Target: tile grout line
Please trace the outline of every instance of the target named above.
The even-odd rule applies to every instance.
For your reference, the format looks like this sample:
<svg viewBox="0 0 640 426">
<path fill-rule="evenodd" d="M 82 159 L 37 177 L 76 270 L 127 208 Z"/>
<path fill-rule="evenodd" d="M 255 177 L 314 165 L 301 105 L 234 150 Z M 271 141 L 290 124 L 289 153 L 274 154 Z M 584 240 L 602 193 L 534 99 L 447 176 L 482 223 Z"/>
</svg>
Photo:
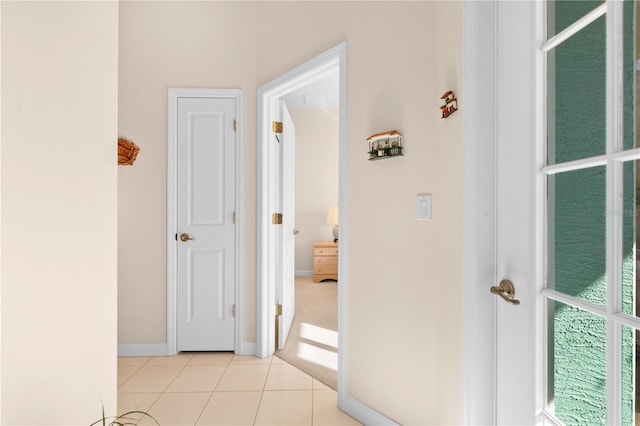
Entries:
<svg viewBox="0 0 640 426">
<path fill-rule="evenodd" d="M 267 381 L 268 381 L 270 372 L 271 372 L 271 367 L 273 364 L 273 356 L 272 354 L 271 359 L 267 372 L 260 396 L 260 398 L 256 412 L 254 416 L 253 423 L 251 424 L 255 425 L 257 420 L 258 412 L 259 414 L 261 406 L 263 399 L 265 390 Z"/>
<path fill-rule="evenodd" d="M 118 384 L 117 390 L 118 390 L 123 386 L 137 373 L 144 367 L 142 366 L 133 366 L 138 368 L 124 381 L 124 382 L 119 385 Z"/>
<path fill-rule="evenodd" d="M 151 412 L 151 408 L 158 407 L 158 403 L 161 397 L 174 393 L 178 394 L 183 393 L 200 393 L 209 392 L 210 396 L 205 402 L 201 409 L 194 419 L 194 426 L 201 420 L 205 410 L 212 400 L 215 393 L 225 392 L 220 390 L 220 385 L 224 376 L 229 372 L 229 366 L 234 365 L 241 368 L 258 364 L 266 365 L 268 368 L 262 386 L 256 390 L 260 392 L 259 399 L 256 410 L 254 414 L 252 424 L 256 425 L 260 413 L 264 408 L 263 404 L 266 402 L 264 398 L 265 392 L 270 391 L 281 392 L 300 391 L 304 391 L 306 387 L 300 387 L 299 389 L 289 388 L 275 389 L 267 390 L 266 386 L 269 382 L 271 373 L 279 371 L 281 367 L 276 366 L 276 370 L 273 369 L 274 364 L 280 365 L 280 362 L 273 362 L 277 358 L 273 355 L 271 359 L 263 363 L 243 362 L 233 363 L 234 359 L 243 359 L 238 358 L 234 355 L 227 361 L 223 363 L 215 363 L 210 366 L 222 367 L 220 375 L 215 384 L 206 390 L 198 391 L 193 391 L 185 390 L 181 392 L 169 392 L 170 387 L 176 383 L 178 377 L 185 372 L 187 367 L 201 367 L 200 365 L 194 365 L 191 363 L 196 362 L 197 357 L 193 356 L 184 364 L 179 367 L 176 375 L 162 391 L 158 392 L 135 392 L 138 393 L 157 394 L 156 398 L 150 402 L 150 408 L 146 410 Z M 312 391 L 307 394 L 311 398 L 309 415 L 310 425 L 318 424 L 320 417 L 315 416 L 315 394 L 320 392 L 315 392 L 322 390 L 314 388 L 314 378 L 294 365 L 290 365 L 285 359 L 283 364 L 290 366 L 292 370 L 309 377 L 311 380 L 310 387 L 306 389 Z M 136 372 L 132 376 L 138 372 L 144 367 L 152 363 L 154 358 L 153 357 L 137 367 Z M 240 390 L 226 392 L 246 392 Z M 137 421 L 142 422 L 146 420 L 142 418 Z M 325 389 L 330 392 L 333 389 Z M 210 365 L 201 365 L 207 367 Z M 318 382 L 319 385 L 323 382 Z"/>
<path fill-rule="evenodd" d="M 227 370 L 229 365 L 231 364 L 231 360 L 233 359 L 234 354 L 229 360 L 225 366 L 223 371 L 215 385 L 208 400 L 207 401 L 204 405 L 199 415 L 194 423 L 194 426 L 196 426 L 201 418 L 205 410 L 213 398 L 214 395 L 223 377 Z"/>
<path fill-rule="evenodd" d="M 149 407 L 149 408 L 144 411 L 144 412 L 148 414 L 148 413 L 151 409 L 153 407 L 163 394 L 164 393 L 158 393 L 156 397 Z M 144 418 L 144 416 L 141 416 L 139 420 L 136 423 L 137 426 Z M 153 394 L 152 392 L 151 394 Z"/>
<path fill-rule="evenodd" d="M 150 415 L 152 413 L 150 413 L 153 408 L 163 396 L 167 393 L 166 391 L 182 372 L 193 358 L 193 355 L 182 367 L 178 372 L 171 382 L 165 387 L 163 391 L 160 392 L 158 397 L 148 409 Z M 152 357 L 147 363 L 151 362 L 154 358 L 163 358 L 161 357 Z M 165 366 L 157 366 L 160 367 L 172 367 L 169 365 Z M 138 422 L 138 423 L 143 420 L 141 418 Z"/>
<path fill-rule="evenodd" d="M 141 365 L 137 366 L 130 366 L 133 367 L 137 367 L 137 368 L 134 373 L 129 376 L 123 383 L 117 386 L 117 394 L 119 393 L 118 390 L 123 386 L 149 362 L 152 358 L 151 356 L 146 362 Z M 117 368 L 121 367 L 121 366 L 118 365 Z M 116 413 L 117 411 L 117 405 L 116 407 Z M 127 366 L 122 366 L 122 367 L 126 367 Z"/>
<path fill-rule="evenodd" d="M 185 369 L 189 363 L 190 363 L 194 356 L 192 355 L 190 359 L 186 362 L 178 372 L 177 374 L 165 388 L 161 393 L 163 394 L 168 392 L 167 391 L 180 375 Z"/>
</svg>

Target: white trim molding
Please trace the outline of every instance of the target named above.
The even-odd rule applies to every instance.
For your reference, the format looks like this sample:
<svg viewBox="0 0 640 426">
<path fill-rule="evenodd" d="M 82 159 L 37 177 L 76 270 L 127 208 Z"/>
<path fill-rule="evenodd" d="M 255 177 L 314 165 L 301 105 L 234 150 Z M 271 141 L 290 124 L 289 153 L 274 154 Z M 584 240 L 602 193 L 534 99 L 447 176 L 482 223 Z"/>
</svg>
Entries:
<svg viewBox="0 0 640 426">
<path fill-rule="evenodd" d="M 368 426 L 393 426 L 399 424 L 394 421 L 349 395 L 346 395 L 344 399 L 344 406 L 339 407 L 360 422 Z"/>
<path fill-rule="evenodd" d="M 496 106 L 496 46 L 495 31 L 497 7 L 496 2 L 470 2 L 463 2 L 463 82 L 465 97 L 465 118 L 463 122 L 463 266 L 462 274 L 463 302 L 462 376 L 463 424 L 496 424 L 495 377 L 495 298 L 489 294 L 488 287 L 492 282 L 496 282 L 495 257 L 495 176 Z"/>
<path fill-rule="evenodd" d="M 346 41 L 334 47 L 275 79 L 259 87 L 257 93 L 257 223 L 257 332 L 256 352 L 257 356 L 264 357 L 271 355 L 273 346 L 274 324 L 270 317 L 270 307 L 275 299 L 275 287 L 269 285 L 268 244 L 269 215 L 268 206 L 268 156 L 265 148 L 270 126 L 269 119 L 269 105 L 284 95 L 322 77 L 337 68 L 339 73 L 339 167 L 339 222 L 345 225 L 349 206 L 348 197 L 348 175 L 347 171 L 348 157 L 348 110 L 347 106 L 348 90 L 348 47 Z M 348 319 L 347 304 L 349 283 L 348 278 L 348 261 L 349 245 L 348 226 L 342 225 L 339 230 L 340 250 L 339 260 L 338 313 L 338 407 L 348 413 L 368 424 L 394 424 L 389 419 L 349 395 L 347 379 L 347 363 L 348 341 L 346 332 Z"/>
<path fill-rule="evenodd" d="M 168 350 L 167 343 L 143 343 L 139 344 L 118 344 L 117 352 L 118 356 L 165 356 L 169 355 Z"/>
<path fill-rule="evenodd" d="M 346 41 L 321 54 L 258 88 L 257 93 L 257 245 L 257 329 L 256 355 L 260 357 L 270 356 L 274 351 L 275 325 L 270 319 L 271 306 L 275 305 L 275 287 L 269 283 L 270 270 L 271 266 L 268 261 L 269 253 L 269 226 L 270 222 L 268 190 L 269 180 L 269 157 L 265 148 L 269 139 L 270 120 L 269 116 L 270 106 L 283 96 L 297 89 L 322 78 L 340 67 L 340 144 L 346 144 L 346 79 L 343 79 L 342 71 L 346 62 Z M 339 179 L 340 193 L 344 192 L 346 188 L 345 173 L 341 173 Z M 341 215 L 346 207 L 341 197 Z M 341 236 L 341 253 L 345 253 L 343 240 Z M 346 161 L 341 152 L 339 168 L 341 163 Z M 339 259 L 345 258 L 341 255 Z"/>
<path fill-rule="evenodd" d="M 235 297 L 236 305 L 235 328 L 235 352 L 245 354 L 248 346 L 242 341 L 243 317 L 243 253 L 243 152 L 243 89 L 217 89 L 169 88 L 167 102 L 167 345 L 167 355 L 175 355 L 177 351 L 176 327 L 177 279 L 176 272 L 177 248 L 175 242 L 175 236 L 177 232 L 177 130 L 176 126 L 178 97 L 220 98 L 235 99 L 236 103 L 235 112 L 237 122 L 236 139 L 235 178 L 236 182 L 235 209 L 237 218 L 235 237 L 236 258 L 235 267 Z"/>
</svg>

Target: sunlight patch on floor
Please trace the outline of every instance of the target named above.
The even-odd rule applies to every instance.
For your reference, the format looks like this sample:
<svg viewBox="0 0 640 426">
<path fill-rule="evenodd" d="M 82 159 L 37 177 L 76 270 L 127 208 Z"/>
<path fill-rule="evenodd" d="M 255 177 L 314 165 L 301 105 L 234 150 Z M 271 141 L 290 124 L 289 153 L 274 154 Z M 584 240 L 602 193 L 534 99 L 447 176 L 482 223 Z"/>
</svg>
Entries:
<svg viewBox="0 0 640 426">
<path fill-rule="evenodd" d="M 338 357 L 337 352 L 329 350 L 303 342 L 298 343 L 297 351 L 298 357 L 308 361 L 322 366 L 337 372 Z"/>
<path fill-rule="evenodd" d="M 337 349 L 338 343 L 338 332 L 324 328 L 311 324 L 302 322 L 300 325 L 300 332 L 299 334 L 301 339 L 317 342 L 325 346 L 329 346 Z"/>
</svg>

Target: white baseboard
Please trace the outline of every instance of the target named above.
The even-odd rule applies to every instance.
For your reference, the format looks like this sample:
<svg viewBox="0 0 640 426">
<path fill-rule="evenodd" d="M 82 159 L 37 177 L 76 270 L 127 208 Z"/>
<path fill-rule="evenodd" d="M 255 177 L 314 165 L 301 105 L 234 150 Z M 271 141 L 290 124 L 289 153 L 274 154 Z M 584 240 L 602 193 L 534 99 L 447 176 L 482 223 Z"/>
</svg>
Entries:
<svg viewBox="0 0 640 426">
<path fill-rule="evenodd" d="M 370 407 L 347 394 L 345 396 L 343 407 L 339 403 L 339 408 L 362 423 L 368 426 L 370 425 L 375 426 L 382 426 L 399 425 L 397 423 Z"/>
<path fill-rule="evenodd" d="M 296 276 L 312 276 L 313 274 L 313 270 L 296 270 L 295 273 Z"/>
<path fill-rule="evenodd" d="M 166 343 L 151 343 L 149 344 L 118 344 L 118 356 L 168 356 L 168 348 Z"/>
<path fill-rule="evenodd" d="M 256 343 L 254 342 L 242 342 L 240 346 L 240 351 L 236 354 L 239 355 L 255 355 L 256 353 Z"/>
<path fill-rule="evenodd" d="M 168 348 L 166 343 L 153 343 L 151 344 L 118 344 L 118 348 L 117 350 L 118 356 L 168 356 Z M 255 355 L 256 346 L 256 342 L 242 342 L 239 349 L 238 355 Z"/>
</svg>

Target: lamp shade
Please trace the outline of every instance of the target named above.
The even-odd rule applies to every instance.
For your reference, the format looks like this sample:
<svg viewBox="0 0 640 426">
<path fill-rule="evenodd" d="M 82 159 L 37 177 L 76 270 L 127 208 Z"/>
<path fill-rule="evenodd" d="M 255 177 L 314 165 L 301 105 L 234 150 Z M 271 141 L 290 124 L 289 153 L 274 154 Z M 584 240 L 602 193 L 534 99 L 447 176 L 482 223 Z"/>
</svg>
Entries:
<svg viewBox="0 0 640 426">
<path fill-rule="evenodd" d="M 338 206 L 334 206 L 330 208 L 330 209 L 327 216 L 326 223 L 332 225 L 338 225 Z"/>
</svg>

